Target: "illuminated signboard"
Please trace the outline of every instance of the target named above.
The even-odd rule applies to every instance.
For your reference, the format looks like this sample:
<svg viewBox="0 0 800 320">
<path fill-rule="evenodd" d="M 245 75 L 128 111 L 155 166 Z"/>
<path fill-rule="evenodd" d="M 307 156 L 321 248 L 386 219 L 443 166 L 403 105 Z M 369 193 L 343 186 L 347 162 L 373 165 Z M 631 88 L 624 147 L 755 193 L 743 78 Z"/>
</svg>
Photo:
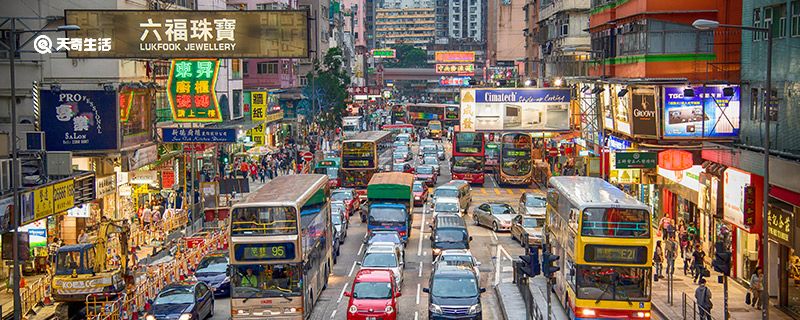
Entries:
<svg viewBox="0 0 800 320">
<path fill-rule="evenodd" d="M 394 58 L 396 57 L 396 53 L 395 49 L 392 49 L 388 48 L 390 49 L 375 49 L 371 50 L 373 57 L 378 58 Z"/>
<path fill-rule="evenodd" d="M 530 152 L 529 151 L 521 150 L 504 150 L 504 153 L 506 157 L 525 157 L 529 156 Z"/>
<path fill-rule="evenodd" d="M 517 89 L 489 88 L 485 89 L 462 89 L 460 103 L 460 128 L 462 132 L 488 131 L 492 132 L 503 131 L 570 131 L 570 116 L 569 110 L 571 99 L 571 89 L 563 89 L 523 88 Z"/>
<path fill-rule="evenodd" d="M 619 246 L 597 245 L 586 245 L 584 253 L 585 254 L 584 259 L 588 262 L 618 263 L 635 264 L 644 264 L 647 260 L 647 248 L 642 246 Z"/>
<path fill-rule="evenodd" d="M 694 96 L 690 97 L 683 95 L 685 87 L 677 86 L 675 87 L 664 87 L 664 100 L 662 120 L 663 136 L 669 138 L 734 138 L 738 136 L 740 125 L 740 89 L 737 85 L 730 87 L 730 96 L 726 95 L 725 86 L 716 86 L 694 87 Z"/>
<path fill-rule="evenodd" d="M 295 258 L 295 244 L 291 242 L 287 242 L 285 243 L 265 243 L 243 244 L 237 244 L 234 246 L 235 260 L 242 261 L 255 261 L 278 260 L 290 260 Z"/>
<path fill-rule="evenodd" d="M 452 64 L 436 64 L 436 74 L 450 74 L 469 75 L 473 75 L 475 70 L 474 69 L 474 64 L 468 63 L 456 63 Z"/>
<path fill-rule="evenodd" d="M 79 26 L 80 30 L 66 32 L 69 38 L 58 38 L 53 46 L 56 51 L 66 50 L 69 58 L 206 58 L 210 56 L 217 58 L 307 58 L 309 53 L 308 10 L 244 11 L 211 11 L 167 10 L 163 11 L 123 10 L 65 10 L 65 24 Z M 75 38 L 82 41 L 72 43 Z"/>
<path fill-rule="evenodd" d="M 215 87 L 219 65 L 219 61 L 215 59 L 191 59 L 187 60 L 173 60 L 169 79 L 167 85 L 168 95 L 174 121 L 179 122 L 222 122 L 220 110 L 217 99 Z"/>
<path fill-rule="evenodd" d="M 438 62 L 475 62 L 475 51 L 440 51 L 435 53 L 435 60 L 438 64 Z"/>
<path fill-rule="evenodd" d="M 345 159 L 343 162 L 343 167 L 346 168 L 369 168 L 373 167 L 373 161 L 370 159 Z"/>
<path fill-rule="evenodd" d="M 451 86 L 460 87 L 458 86 L 468 87 L 472 78 L 467 76 L 442 76 L 439 80 L 439 86 Z"/>
</svg>

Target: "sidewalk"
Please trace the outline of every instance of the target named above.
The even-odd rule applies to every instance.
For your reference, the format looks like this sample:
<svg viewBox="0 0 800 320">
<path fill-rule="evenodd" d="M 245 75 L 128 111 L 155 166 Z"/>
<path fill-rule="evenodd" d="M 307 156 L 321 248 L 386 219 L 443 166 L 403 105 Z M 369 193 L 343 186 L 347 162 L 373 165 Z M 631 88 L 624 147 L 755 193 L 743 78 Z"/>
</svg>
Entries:
<svg viewBox="0 0 800 320">
<path fill-rule="evenodd" d="M 679 256 L 675 263 L 675 272 L 673 276 L 673 305 L 668 304 L 668 284 L 666 279 L 660 279 L 652 282 L 652 307 L 659 312 L 667 319 L 683 319 L 684 312 L 683 297 L 684 292 L 687 296 L 686 305 L 686 319 L 694 319 L 692 312 L 694 304 L 694 294 L 698 285 L 694 284 L 690 273 L 684 277 L 683 266 L 683 260 Z M 761 311 L 745 304 L 745 296 L 748 290 L 743 285 L 728 278 L 728 285 L 729 298 L 728 302 L 730 318 L 738 320 L 761 319 Z M 724 320 L 723 313 L 724 300 L 723 285 L 717 281 L 719 273 L 713 271 L 710 265 L 706 265 L 711 272 L 711 277 L 705 278 L 707 287 L 711 289 L 713 306 L 711 313 L 715 320 Z M 769 309 L 770 319 L 793 319 L 773 306 L 777 302 L 772 298 Z M 666 263 L 664 263 L 664 271 L 666 271 Z"/>
<path fill-rule="evenodd" d="M 0 286 L 0 306 L 2 306 L 2 318 L 10 317 L 13 313 L 14 298 L 12 290 L 8 287 L 8 283 L 2 283 Z M 22 296 L 24 297 L 28 296 L 27 291 L 35 288 L 32 287 L 40 285 L 38 281 L 46 281 L 46 276 L 42 274 L 41 275 L 23 276 L 26 283 L 26 287 L 21 289 Z M 45 315 L 47 313 L 39 312 L 39 308 L 32 302 L 27 303 L 23 300 L 23 307 L 31 305 L 31 308 L 41 316 Z M 29 319 L 38 319 L 43 317 L 32 317 Z M 27 312 L 30 310 L 23 310 L 23 312 Z M 42 318 L 46 320 L 46 317 Z"/>
</svg>

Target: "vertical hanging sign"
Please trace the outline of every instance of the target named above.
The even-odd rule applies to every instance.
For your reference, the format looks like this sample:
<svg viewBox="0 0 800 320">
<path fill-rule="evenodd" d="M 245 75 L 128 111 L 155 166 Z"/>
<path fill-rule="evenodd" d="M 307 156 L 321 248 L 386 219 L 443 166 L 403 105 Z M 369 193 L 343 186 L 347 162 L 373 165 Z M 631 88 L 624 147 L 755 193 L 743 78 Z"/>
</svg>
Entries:
<svg viewBox="0 0 800 320">
<path fill-rule="evenodd" d="M 174 121 L 179 122 L 222 122 L 220 111 L 215 91 L 216 78 L 219 67 L 219 61 L 215 59 L 181 59 L 172 61 L 171 69 L 167 86 L 170 105 Z"/>
</svg>

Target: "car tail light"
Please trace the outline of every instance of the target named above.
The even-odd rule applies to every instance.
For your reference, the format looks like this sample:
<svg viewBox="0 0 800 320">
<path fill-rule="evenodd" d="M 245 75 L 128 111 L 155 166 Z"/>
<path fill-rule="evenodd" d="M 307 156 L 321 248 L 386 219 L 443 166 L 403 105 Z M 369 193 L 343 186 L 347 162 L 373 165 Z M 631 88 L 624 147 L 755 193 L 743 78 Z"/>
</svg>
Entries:
<svg viewBox="0 0 800 320">
<path fill-rule="evenodd" d="M 637 311 L 639 312 L 635 312 L 632 314 L 633 318 L 648 319 L 651 317 L 651 313 L 646 311 Z"/>
<path fill-rule="evenodd" d="M 596 315 L 596 311 L 592 309 L 584 308 L 585 309 L 581 309 L 580 312 L 583 315 L 581 316 L 590 317 L 595 317 Z"/>
</svg>

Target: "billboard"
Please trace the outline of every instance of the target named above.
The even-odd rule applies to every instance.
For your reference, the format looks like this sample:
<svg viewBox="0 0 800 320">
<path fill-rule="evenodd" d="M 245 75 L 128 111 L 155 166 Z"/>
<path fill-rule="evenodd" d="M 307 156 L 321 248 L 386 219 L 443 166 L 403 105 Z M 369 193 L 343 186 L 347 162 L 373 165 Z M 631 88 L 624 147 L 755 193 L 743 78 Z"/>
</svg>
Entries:
<svg viewBox="0 0 800 320">
<path fill-rule="evenodd" d="M 693 97 L 684 96 L 685 87 L 679 86 L 670 87 L 664 86 L 664 112 L 662 116 L 663 134 L 665 138 L 735 138 L 739 135 L 740 105 L 740 89 L 737 85 L 730 87 L 731 96 L 725 96 L 724 86 L 693 87 L 695 93 Z"/>
<path fill-rule="evenodd" d="M 236 133 L 236 129 L 225 129 L 203 128 L 196 129 L 174 128 L 162 128 L 162 137 L 164 143 L 231 143 L 235 142 L 237 137 Z"/>
<path fill-rule="evenodd" d="M 471 63 L 455 63 L 453 64 L 436 64 L 435 69 L 436 67 L 436 74 L 445 74 L 468 75 L 474 75 L 475 69 L 475 65 Z"/>
<path fill-rule="evenodd" d="M 206 58 L 212 56 L 216 58 L 307 58 L 309 53 L 308 10 L 246 11 L 207 11 L 195 10 L 189 11 L 167 10 L 163 11 L 125 10 L 65 10 L 65 25 L 79 25 L 80 30 L 67 32 L 68 40 L 79 40 L 80 48 L 71 48 L 69 41 L 64 45 L 69 58 Z M 105 47 L 99 49 L 95 40 L 104 40 Z M 61 50 L 61 43 L 56 43 L 56 51 Z M 91 43 L 95 51 L 86 48 Z"/>
<path fill-rule="evenodd" d="M 638 87 L 632 89 L 631 96 L 632 133 L 634 136 L 651 137 L 658 137 L 658 128 L 655 89 L 651 87 Z"/>
<path fill-rule="evenodd" d="M 41 129 L 46 133 L 45 145 L 47 151 L 90 151 L 113 150 L 118 149 L 118 134 L 119 128 L 117 98 L 116 92 L 103 90 L 62 90 L 57 93 L 50 90 L 40 90 Z"/>
<path fill-rule="evenodd" d="M 475 51 L 439 51 L 435 53 L 435 62 L 439 63 L 440 62 L 448 63 L 457 62 L 475 62 Z"/>
<path fill-rule="evenodd" d="M 373 49 L 371 50 L 371 54 L 376 58 L 394 58 L 396 57 L 396 53 L 395 49 L 388 48 L 386 49 Z"/>
<path fill-rule="evenodd" d="M 571 89 L 557 89 L 525 88 L 523 89 L 461 89 L 460 127 L 462 131 L 470 132 L 476 131 L 570 131 L 570 111 Z"/>
<path fill-rule="evenodd" d="M 213 59 L 189 59 L 187 60 L 173 60 L 167 87 L 169 101 L 175 122 L 223 122 L 215 90 L 219 65 L 219 60 Z"/>
</svg>

